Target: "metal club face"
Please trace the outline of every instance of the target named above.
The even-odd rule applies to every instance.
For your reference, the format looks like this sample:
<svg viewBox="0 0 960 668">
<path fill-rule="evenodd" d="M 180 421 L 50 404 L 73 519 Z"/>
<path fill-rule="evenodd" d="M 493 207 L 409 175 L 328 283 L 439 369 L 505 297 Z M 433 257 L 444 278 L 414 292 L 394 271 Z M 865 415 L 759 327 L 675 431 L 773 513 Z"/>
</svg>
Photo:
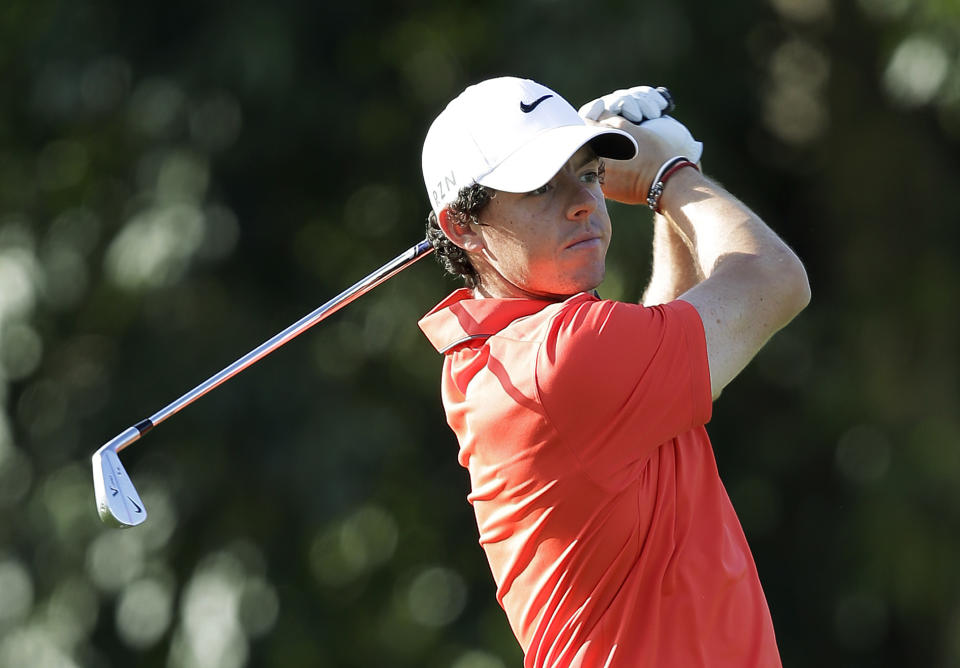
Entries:
<svg viewBox="0 0 960 668">
<path fill-rule="evenodd" d="M 131 428 L 96 451 L 92 457 L 94 486 L 99 516 L 104 523 L 117 527 L 132 527 L 142 523 L 146 519 L 147 515 L 144 505 L 119 459 L 118 451 L 138 438 L 140 434 L 136 429 Z"/>
</svg>

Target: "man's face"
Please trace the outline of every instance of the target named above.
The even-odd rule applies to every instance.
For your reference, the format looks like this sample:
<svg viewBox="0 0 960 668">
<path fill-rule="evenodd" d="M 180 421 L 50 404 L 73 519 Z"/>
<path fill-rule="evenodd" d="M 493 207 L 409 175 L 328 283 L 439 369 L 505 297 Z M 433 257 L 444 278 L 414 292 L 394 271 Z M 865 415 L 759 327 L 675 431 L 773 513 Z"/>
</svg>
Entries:
<svg viewBox="0 0 960 668">
<path fill-rule="evenodd" d="M 476 229 L 482 241 L 482 250 L 471 258 L 481 277 L 479 292 L 488 297 L 535 297 L 562 298 L 596 288 L 605 276 L 605 258 L 611 235 L 611 225 L 600 183 L 601 164 L 589 146 L 583 146 L 544 187 L 529 193 L 511 193 L 498 191 L 479 215 L 480 224 Z"/>
</svg>

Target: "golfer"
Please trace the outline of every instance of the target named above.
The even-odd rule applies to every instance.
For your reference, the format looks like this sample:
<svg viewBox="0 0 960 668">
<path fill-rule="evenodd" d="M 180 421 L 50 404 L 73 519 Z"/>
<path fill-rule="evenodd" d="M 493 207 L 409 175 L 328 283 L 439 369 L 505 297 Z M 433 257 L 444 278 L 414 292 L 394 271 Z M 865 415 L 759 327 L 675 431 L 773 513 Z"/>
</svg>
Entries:
<svg viewBox="0 0 960 668">
<path fill-rule="evenodd" d="M 522 648 L 526 667 L 728 667 L 781 666 L 772 621 L 747 541 L 720 479 L 706 428 L 714 400 L 771 337 L 807 305 L 810 294 L 804 267 L 795 255 L 752 211 L 699 171 L 701 146 L 677 120 L 663 114 L 668 99 L 648 87 L 617 91 L 575 110 L 558 93 L 532 81 L 504 76 L 466 88 L 434 121 L 424 142 L 423 171 L 432 206 L 427 233 L 445 267 L 466 282 L 419 321 L 422 330 L 443 357 L 442 396 L 448 422 L 459 440 L 459 461 L 468 471 L 480 540 L 497 586 L 497 597 Z M 604 300 L 595 290 L 602 281 L 611 228 L 605 198 L 654 209 L 653 272 L 641 304 Z"/>
</svg>

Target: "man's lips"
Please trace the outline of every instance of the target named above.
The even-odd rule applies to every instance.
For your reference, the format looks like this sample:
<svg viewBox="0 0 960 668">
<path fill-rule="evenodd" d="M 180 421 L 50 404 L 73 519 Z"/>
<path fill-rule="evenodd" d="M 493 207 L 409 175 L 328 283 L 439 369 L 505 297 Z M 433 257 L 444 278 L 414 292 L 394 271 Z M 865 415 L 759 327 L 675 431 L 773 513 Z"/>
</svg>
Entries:
<svg viewBox="0 0 960 668">
<path fill-rule="evenodd" d="M 567 249 L 575 249 L 585 248 L 589 246 L 599 245 L 602 244 L 602 237 L 600 236 L 592 235 L 579 238 L 568 244 Z"/>
</svg>

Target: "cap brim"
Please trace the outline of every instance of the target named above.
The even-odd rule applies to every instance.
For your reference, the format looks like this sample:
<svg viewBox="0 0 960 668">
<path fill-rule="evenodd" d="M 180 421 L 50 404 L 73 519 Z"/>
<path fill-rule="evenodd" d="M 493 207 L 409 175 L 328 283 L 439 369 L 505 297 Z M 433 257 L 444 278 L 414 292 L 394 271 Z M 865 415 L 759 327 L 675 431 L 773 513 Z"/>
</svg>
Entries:
<svg viewBox="0 0 960 668">
<path fill-rule="evenodd" d="M 589 142 L 599 157 L 623 160 L 632 158 L 637 154 L 638 146 L 632 136 L 622 130 L 586 125 L 571 125 L 553 128 L 540 134 L 508 157 L 493 170 L 476 181 L 480 184 L 497 190 L 520 193 L 534 190 L 546 184 L 582 146 Z"/>
</svg>

